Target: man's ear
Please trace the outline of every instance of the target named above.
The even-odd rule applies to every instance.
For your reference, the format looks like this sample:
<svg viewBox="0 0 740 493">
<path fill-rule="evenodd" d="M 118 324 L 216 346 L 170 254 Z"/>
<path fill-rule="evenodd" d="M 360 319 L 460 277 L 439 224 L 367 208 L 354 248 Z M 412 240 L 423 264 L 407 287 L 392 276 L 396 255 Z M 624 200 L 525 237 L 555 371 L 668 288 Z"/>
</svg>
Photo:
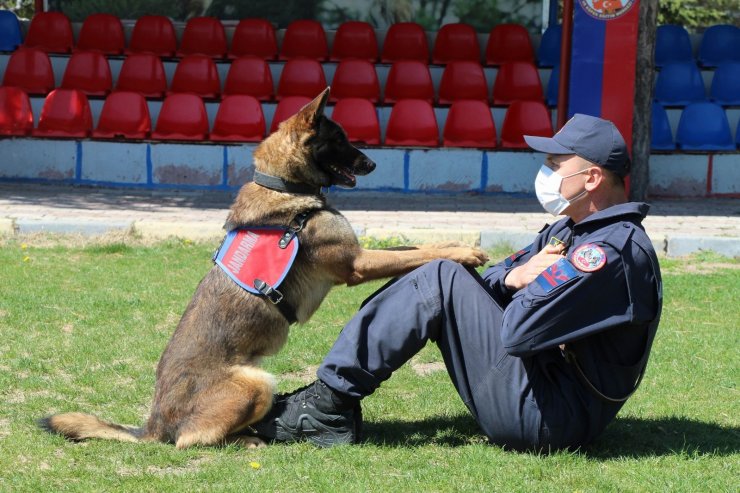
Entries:
<svg viewBox="0 0 740 493">
<path fill-rule="evenodd" d="M 588 169 L 587 173 L 588 177 L 585 184 L 585 188 L 588 192 L 594 190 L 600 186 L 606 179 L 604 171 L 601 167 L 597 166 L 593 166 Z"/>
<path fill-rule="evenodd" d="M 320 93 L 316 98 L 301 109 L 299 113 L 301 119 L 309 126 L 313 126 L 317 125 L 324 112 L 330 93 L 330 87 L 328 87 Z"/>
</svg>

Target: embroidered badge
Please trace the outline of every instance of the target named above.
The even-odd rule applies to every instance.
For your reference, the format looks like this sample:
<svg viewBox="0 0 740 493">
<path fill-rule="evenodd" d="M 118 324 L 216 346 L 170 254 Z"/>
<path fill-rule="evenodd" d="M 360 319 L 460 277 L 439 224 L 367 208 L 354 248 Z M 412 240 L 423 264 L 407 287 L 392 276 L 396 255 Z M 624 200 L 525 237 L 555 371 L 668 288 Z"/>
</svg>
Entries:
<svg viewBox="0 0 740 493">
<path fill-rule="evenodd" d="M 571 253 L 571 263 L 578 269 L 585 272 L 593 272 L 602 268 L 607 263 L 607 258 L 603 249 L 597 245 L 592 243 L 588 243 L 579 246 Z"/>
<path fill-rule="evenodd" d="M 542 288 L 545 293 L 548 293 L 569 280 L 580 276 L 567 259 L 561 258 L 541 273 L 535 280 Z"/>
<path fill-rule="evenodd" d="M 298 251 L 299 245 L 297 236 L 293 237 L 286 248 L 279 248 L 279 242 L 286 230 L 277 228 L 249 228 L 229 231 L 221 247 L 215 256 L 214 261 L 229 277 L 246 290 L 256 294 L 261 293 L 255 287 L 255 280 L 259 279 L 273 288 L 277 288 L 287 275 L 294 261 Z"/>
<path fill-rule="evenodd" d="M 506 267 L 511 267 L 515 261 L 516 261 L 531 250 L 532 244 L 531 244 L 516 252 L 510 256 L 505 259 L 504 262 Z"/>
</svg>

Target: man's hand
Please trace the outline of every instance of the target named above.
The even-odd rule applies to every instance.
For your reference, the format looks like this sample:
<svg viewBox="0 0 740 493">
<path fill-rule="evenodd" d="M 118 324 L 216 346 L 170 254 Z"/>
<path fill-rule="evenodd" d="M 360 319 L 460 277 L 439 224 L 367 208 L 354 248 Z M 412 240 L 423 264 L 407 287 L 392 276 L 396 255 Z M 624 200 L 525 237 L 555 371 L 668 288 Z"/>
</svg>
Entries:
<svg viewBox="0 0 740 493">
<path fill-rule="evenodd" d="M 562 257 L 565 245 L 561 244 L 555 246 L 547 244 L 544 248 L 525 263 L 511 270 L 507 275 L 504 281 L 505 286 L 510 289 L 519 290 L 525 287 L 530 283 L 542 272 Z"/>
</svg>

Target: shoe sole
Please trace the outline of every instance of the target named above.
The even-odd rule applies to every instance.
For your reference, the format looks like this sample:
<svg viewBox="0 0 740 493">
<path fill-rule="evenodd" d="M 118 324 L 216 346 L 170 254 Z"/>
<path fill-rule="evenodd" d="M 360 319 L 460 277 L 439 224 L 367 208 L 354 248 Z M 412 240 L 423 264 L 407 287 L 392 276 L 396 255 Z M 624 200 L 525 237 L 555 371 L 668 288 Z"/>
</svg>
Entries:
<svg viewBox="0 0 740 493">
<path fill-rule="evenodd" d="M 320 447 L 324 448 L 342 444 L 351 444 L 355 443 L 355 435 L 354 430 L 339 431 L 335 428 L 329 427 L 308 414 L 300 414 L 297 420 L 297 426 L 294 428 L 287 426 L 280 418 L 276 419 L 276 433 L 275 440 L 281 442 L 289 442 L 308 441 Z"/>
</svg>

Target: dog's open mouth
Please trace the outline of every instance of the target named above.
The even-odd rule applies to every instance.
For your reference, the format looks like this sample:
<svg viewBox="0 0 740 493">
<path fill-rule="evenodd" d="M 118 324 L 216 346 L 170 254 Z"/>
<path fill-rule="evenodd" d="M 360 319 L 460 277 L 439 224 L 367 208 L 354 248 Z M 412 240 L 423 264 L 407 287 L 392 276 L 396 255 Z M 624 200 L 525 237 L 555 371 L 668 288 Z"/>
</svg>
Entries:
<svg viewBox="0 0 740 493">
<path fill-rule="evenodd" d="M 349 169 L 345 168 L 341 168 L 335 165 L 330 164 L 328 167 L 334 179 L 334 183 L 338 185 L 346 186 L 351 188 L 356 186 L 356 179 L 355 175 L 351 173 Z"/>
</svg>

